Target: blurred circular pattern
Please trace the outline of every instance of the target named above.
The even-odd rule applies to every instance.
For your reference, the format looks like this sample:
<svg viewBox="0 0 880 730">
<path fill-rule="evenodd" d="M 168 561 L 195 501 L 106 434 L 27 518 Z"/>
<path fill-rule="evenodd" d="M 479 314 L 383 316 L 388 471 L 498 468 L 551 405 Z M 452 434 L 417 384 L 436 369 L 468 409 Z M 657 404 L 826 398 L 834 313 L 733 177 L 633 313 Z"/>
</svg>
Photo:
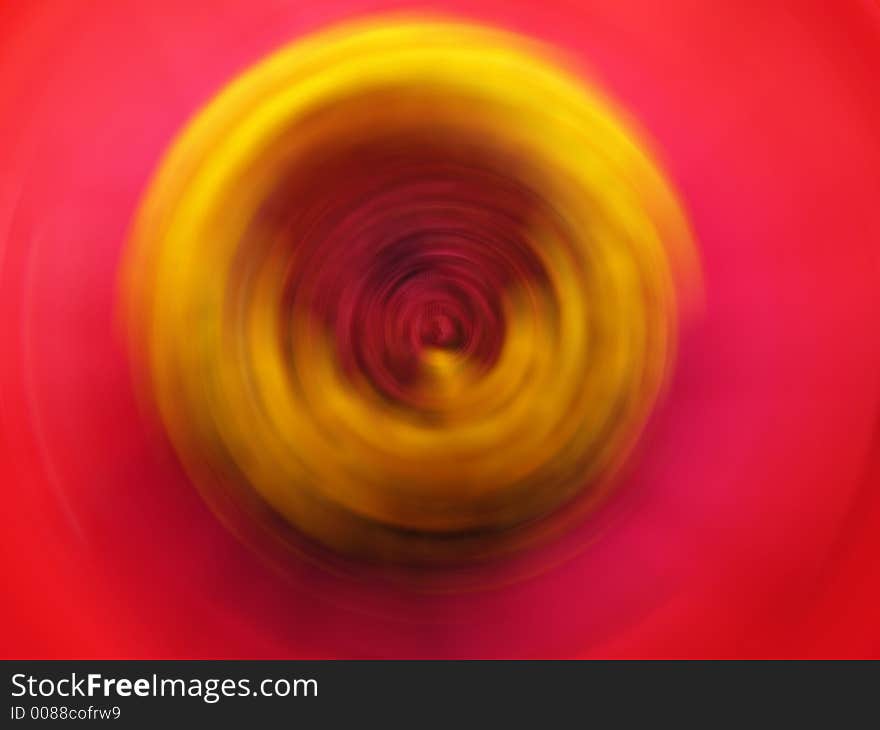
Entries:
<svg viewBox="0 0 880 730">
<path fill-rule="evenodd" d="M 610 472 L 636 436 L 664 378 L 674 341 L 676 317 L 671 258 L 689 252 L 689 234 L 673 192 L 607 101 L 552 63 L 538 45 L 511 34 L 462 23 L 373 21 L 302 39 L 243 74 L 203 109 L 174 145 L 144 200 L 130 267 L 136 356 L 148 362 L 150 388 L 175 446 L 209 502 L 231 523 L 263 502 L 298 531 L 347 554 L 404 562 L 487 556 L 553 532 L 552 510 L 571 499 L 592 503 L 607 489 Z"/>
<path fill-rule="evenodd" d="M 880 276 L 877 172 L 880 168 L 880 8 L 874 0 L 725 3 L 637 0 L 342 0 L 97 0 L 88 3 L 0 2 L 0 564 L 7 591 L 0 605 L 3 657 L 53 658 L 874 657 L 880 655 Z M 563 363 L 561 306 L 577 306 L 557 283 L 584 230 L 556 225 L 559 241 L 525 223 L 572 215 L 570 204 L 550 193 L 577 186 L 552 163 L 554 139 L 537 140 L 544 154 L 511 151 L 513 114 L 485 114 L 485 99 L 546 98 L 547 86 L 498 88 L 485 63 L 464 82 L 482 88 L 483 111 L 443 106 L 437 120 L 456 125 L 455 135 L 411 135 L 405 159 L 369 168 L 367 160 L 389 158 L 375 120 L 406 121 L 349 77 L 349 95 L 336 83 L 322 88 L 323 121 L 309 127 L 335 145 L 313 150 L 311 183 L 289 159 L 298 141 L 262 135 L 249 141 L 252 165 L 222 197 L 232 214 L 250 213 L 237 230 L 212 230 L 217 258 L 200 239 L 179 252 L 223 267 L 223 300 L 247 309 L 205 313 L 221 330 L 170 322 L 163 332 L 145 330 L 163 235 L 144 243 L 144 268 L 131 267 L 133 223 L 145 220 L 145 200 L 177 209 L 197 169 L 159 175 L 174 160 L 201 167 L 248 115 L 226 95 L 281 49 L 324 46 L 329 28 L 362 29 L 409 7 L 420 15 L 392 18 L 397 27 L 440 17 L 513 32 L 491 41 L 559 77 L 654 161 L 648 180 L 626 180 L 632 206 L 655 225 L 680 218 L 677 205 L 654 207 L 673 188 L 693 230 L 704 293 L 697 316 L 684 316 L 694 270 L 675 227 L 662 233 L 661 275 L 643 270 L 653 247 L 637 234 L 623 247 L 649 286 L 672 278 L 673 309 L 643 311 L 645 292 L 620 288 L 624 309 L 602 311 L 613 322 L 657 321 L 667 337 L 609 372 L 632 387 L 635 369 L 657 377 L 633 388 L 628 418 L 614 418 L 617 437 L 585 429 L 610 457 L 572 498 L 515 528 L 503 539 L 444 540 L 399 541 L 395 526 L 363 532 L 361 545 L 342 545 L 306 513 L 310 539 L 236 471 L 247 443 L 264 446 L 248 428 L 281 424 L 264 413 L 246 427 L 240 402 L 219 400 L 241 376 L 214 362 L 199 388 L 188 366 L 157 414 L 154 365 L 172 361 L 171 333 L 202 359 L 212 338 L 248 367 L 270 353 L 286 381 L 307 372 L 334 385 L 313 393 L 302 418 L 316 419 L 348 394 L 376 413 L 445 432 L 433 396 L 494 377 L 514 337 Z M 427 226 L 468 224 L 480 240 L 421 240 L 416 248 L 430 250 L 432 274 L 403 278 L 417 256 L 302 262 L 288 255 L 294 228 L 288 197 L 309 204 L 311 250 L 339 250 L 354 230 L 371 232 L 346 251 L 364 254 L 396 230 L 423 228 L 421 220 L 390 225 L 388 210 L 416 210 L 438 176 L 456 180 L 453 203 L 495 211 L 483 218 L 431 210 Z M 376 454 L 413 457 L 378 439 L 379 426 L 357 455 L 375 483 L 388 464 Z M 406 189 L 373 190 L 355 202 L 359 187 L 400 175 L 414 180 Z M 215 130 L 190 128 L 219 102 L 230 113 Z M 179 272 L 202 295 L 221 286 L 188 266 Z M 330 187 L 348 200 L 343 216 L 316 206 Z M 169 311 L 183 305 L 181 288 L 154 290 Z M 310 333 L 308 362 L 281 344 Z M 438 62 L 434 82 L 457 83 L 449 66 Z M 576 272 L 585 303 L 598 281 Z M 517 254 L 499 262 L 488 237 Z M 439 173 L 436 156 L 468 163 Z M 263 103 L 280 97 L 268 87 L 251 98 Z M 516 448 L 508 447 L 505 464 L 525 464 Z M 407 73 L 403 64 L 388 64 L 389 81 Z M 483 519 L 470 501 L 458 514 Z M 499 491 L 499 504 L 528 506 Z M 272 372 L 252 369 L 264 387 Z M 542 132 L 520 130 L 532 145 Z M 651 184 L 659 167 L 669 183 Z M 256 153 L 283 156 L 275 166 Z"/>
</svg>

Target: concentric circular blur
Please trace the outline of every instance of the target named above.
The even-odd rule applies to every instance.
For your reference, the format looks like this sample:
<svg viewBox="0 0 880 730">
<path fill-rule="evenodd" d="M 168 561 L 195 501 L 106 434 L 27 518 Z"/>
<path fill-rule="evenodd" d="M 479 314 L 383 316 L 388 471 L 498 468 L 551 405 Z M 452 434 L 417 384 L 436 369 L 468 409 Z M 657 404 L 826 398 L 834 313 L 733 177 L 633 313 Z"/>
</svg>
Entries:
<svg viewBox="0 0 880 730">
<path fill-rule="evenodd" d="M 202 110 L 175 144 L 147 193 L 134 236 L 129 289 L 136 358 L 148 364 L 146 388 L 194 481 L 228 523 L 256 520 L 264 507 L 285 520 L 282 539 L 293 544 L 298 533 L 348 555 L 403 562 L 435 562 L 492 555 L 554 533 L 553 509 L 573 499 L 592 505 L 608 489 L 611 473 L 636 437 L 664 379 L 674 343 L 676 320 L 673 268 L 691 253 L 688 229 L 672 190 L 610 104 L 546 58 L 548 52 L 511 34 L 462 23 L 379 21 L 334 29 L 291 45 L 240 76 Z"/>
<path fill-rule="evenodd" d="M 875 0 L 798 0 L 797 3 L 695 3 L 692 0 L 96 0 L 88 3 L 0 2 L 0 566 L 7 591 L 0 603 L 1 655 L 14 658 L 876 657 L 880 646 L 880 216 L 877 215 L 877 171 L 880 170 L 880 9 Z M 601 364 L 634 399 L 604 435 L 576 408 L 551 413 L 607 449 L 608 459 L 574 459 L 548 436 L 546 453 L 506 446 L 498 454 L 503 467 L 526 469 L 526 454 L 574 466 L 594 465 L 598 475 L 577 485 L 562 472 L 553 475 L 559 489 L 531 507 L 495 480 L 497 504 L 547 511 L 514 527 L 454 534 L 439 507 L 415 515 L 438 526 L 412 531 L 369 518 L 357 544 L 344 542 L 309 512 L 286 513 L 258 490 L 245 446 L 289 470 L 290 394 L 306 394 L 301 378 L 323 379 L 298 414 L 307 438 L 335 449 L 334 435 L 321 427 L 332 416 L 353 453 L 334 467 L 373 498 L 356 502 L 352 491 L 332 494 L 342 528 L 359 509 L 411 520 L 399 495 L 379 476 L 402 469 L 414 451 L 397 450 L 379 422 L 406 423 L 436 436 L 502 406 L 481 410 L 465 399 L 497 377 L 515 340 L 548 358 L 543 375 L 553 394 L 575 388 L 550 362 L 572 365 L 561 323 L 578 303 L 559 286 L 561 271 L 577 280 L 580 302 L 591 308 L 613 245 L 652 287 L 671 276 L 675 314 L 642 308 L 646 296 L 622 285 L 616 290 L 627 307 L 583 317 L 591 338 L 599 323 L 658 322 L 663 343 L 632 338 L 645 353 L 618 366 L 589 357 L 594 338 L 582 348 L 584 373 Z M 516 115 L 487 113 L 488 103 L 516 106 L 531 119 L 553 114 L 527 100 L 547 97 L 548 85 L 523 86 L 523 77 L 500 90 L 489 65 L 453 80 L 451 66 L 437 62 L 434 76 L 437 124 L 456 125 L 441 136 L 414 124 L 408 145 L 384 143 L 371 114 L 402 127 L 406 116 L 351 76 L 312 89 L 325 149 L 285 138 L 290 116 L 276 116 L 278 137 L 254 135 L 238 153 L 252 164 L 234 186 L 231 166 L 197 220 L 208 239 L 186 239 L 176 224 L 183 287 L 156 286 L 168 233 L 141 239 L 149 200 L 162 221 L 175 222 L 256 105 L 279 100 L 275 87 L 250 87 L 250 72 L 304 40 L 317 52 L 343 31 L 424 21 L 424 11 L 484 28 L 478 47 L 503 48 L 545 70 L 653 161 L 667 183 L 623 184 L 627 205 L 655 224 L 682 218 L 647 205 L 674 190 L 698 251 L 703 294 L 696 317 L 683 314 L 694 277 L 674 233 L 660 232 L 661 247 L 608 235 L 601 258 L 573 270 L 567 263 L 589 238 L 571 222 L 589 217 L 560 194 L 585 187 L 557 139 L 539 129 L 519 129 L 529 152 L 510 150 Z M 168 320 L 214 290 L 229 305 L 186 322 Z M 571 149 L 615 150 L 607 164 L 634 160 L 611 140 L 591 137 Z M 446 101 L 470 82 L 483 100 L 473 113 Z M 412 484 L 428 491 L 457 467 L 424 468 Z M 459 519 L 492 520 L 500 513 L 476 509 L 475 494 L 460 502 Z M 388 63 L 388 82 L 400 91 L 407 64 Z M 221 221 L 220 202 L 242 217 L 237 234 Z M 662 277 L 642 270 L 648 251 L 660 251 Z M 255 416 L 256 386 L 279 396 Z M 550 427 L 534 399 L 511 398 L 533 410 L 539 427 Z M 318 479 L 284 486 L 317 495 Z M 303 248 L 330 257 L 296 260 L 298 236 Z M 406 246 L 405 234 L 423 227 L 434 232 Z M 335 116 L 331 107 L 358 109 L 358 120 Z M 309 206 L 298 222 L 286 198 Z M 658 379 L 635 387 L 637 369 Z M 405 176 L 412 184 L 368 189 Z M 369 252 L 398 242 L 388 258 Z M 309 151 L 309 159 L 294 165 L 290 154 Z M 440 417 L 438 404 L 462 405 Z M 324 211 L 318 201 L 346 201 Z"/>
</svg>

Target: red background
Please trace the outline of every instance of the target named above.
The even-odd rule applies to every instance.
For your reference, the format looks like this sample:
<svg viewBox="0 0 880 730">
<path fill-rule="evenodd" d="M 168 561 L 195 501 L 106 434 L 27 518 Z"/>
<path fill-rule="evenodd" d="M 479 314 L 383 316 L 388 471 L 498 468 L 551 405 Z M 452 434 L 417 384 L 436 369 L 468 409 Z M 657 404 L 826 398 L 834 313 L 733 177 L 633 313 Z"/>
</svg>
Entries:
<svg viewBox="0 0 880 730">
<path fill-rule="evenodd" d="M 600 522 L 566 537 L 580 552 L 531 578 L 488 584 L 480 590 L 436 596 L 360 581 L 339 581 L 305 566 L 284 578 L 272 572 L 219 525 L 188 484 L 169 447 L 138 412 L 115 311 L 118 267 L 133 212 L 155 165 L 181 125 L 234 75 L 273 49 L 329 22 L 412 4 L 345 0 L 304 3 L 275 0 L 39 2 L 5 1 L 0 7 L 0 558 L 5 589 L 0 612 L 3 657 L 411 657 L 880 656 L 880 93 L 880 11 L 873 2 L 660 3 L 637 0 L 510 0 L 433 2 L 426 9 L 491 22 L 548 40 L 570 53 L 634 116 L 652 139 L 691 216 L 704 268 L 705 307 L 700 319 L 684 330 L 676 376 L 617 498 Z"/>
</svg>

